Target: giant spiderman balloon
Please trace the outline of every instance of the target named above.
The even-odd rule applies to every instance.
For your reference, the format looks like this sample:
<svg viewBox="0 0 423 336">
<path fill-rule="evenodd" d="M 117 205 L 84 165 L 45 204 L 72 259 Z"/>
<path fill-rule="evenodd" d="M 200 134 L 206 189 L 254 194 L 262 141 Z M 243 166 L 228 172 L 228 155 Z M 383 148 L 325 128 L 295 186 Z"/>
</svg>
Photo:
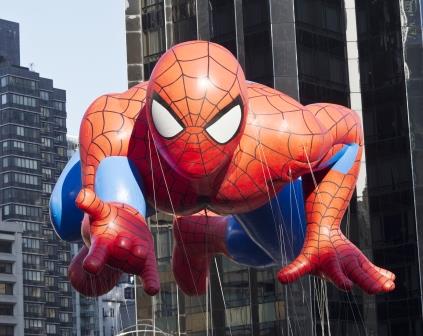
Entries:
<svg viewBox="0 0 423 336">
<path fill-rule="evenodd" d="M 105 95 L 97 99 L 85 113 L 80 130 L 80 152 L 71 159 L 62 174 L 53 192 L 50 205 L 52 221 L 59 237 L 72 241 L 83 239 L 85 245 L 71 263 L 69 273 L 72 285 L 83 294 L 94 296 L 107 292 L 116 284 L 122 272 L 137 274 L 142 278 L 145 291 L 152 296 L 160 290 L 152 236 L 145 219 L 160 210 L 174 215 L 174 246 L 172 265 L 176 281 L 185 294 L 203 295 L 212 256 L 222 254 L 239 263 L 256 267 L 279 265 L 281 269 L 277 276 L 281 283 L 291 283 L 307 273 L 317 275 L 329 280 L 341 289 L 348 290 L 355 284 L 370 294 L 394 290 L 394 274 L 372 264 L 341 232 L 340 224 L 355 188 L 363 146 L 361 123 L 356 113 L 345 107 L 324 103 L 304 106 L 283 93 L 263 85 L 247 81 L 237 60 L 224 47 L 205 41 L 192 41 L 174 46 L 159 59 L 149 81 L 140 84 L 123 93 Z"/>
</svg>

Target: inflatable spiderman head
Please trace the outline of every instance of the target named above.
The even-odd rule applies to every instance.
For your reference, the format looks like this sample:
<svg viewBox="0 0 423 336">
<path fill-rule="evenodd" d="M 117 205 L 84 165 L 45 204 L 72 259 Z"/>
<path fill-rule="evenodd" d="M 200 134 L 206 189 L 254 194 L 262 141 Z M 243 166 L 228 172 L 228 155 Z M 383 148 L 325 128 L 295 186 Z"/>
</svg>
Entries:
<svg viewBox="0 0 423 336">
<path fill-rule="evenodd" d="M 174 169 L 187 178 L 194 179 L 206 176 L 213 176 L 220 172 L 229 162 L 245 128 L 248 104 L 247 92 L 244 73 L 236 58 L 226 49 L 216 44 L 205 41 L 193 41 L 176 45 L 165 53 L 158 61 L 151 75 L 147 91 L 147 118 L 153 139 L 161 154 Z"/>
</svg>

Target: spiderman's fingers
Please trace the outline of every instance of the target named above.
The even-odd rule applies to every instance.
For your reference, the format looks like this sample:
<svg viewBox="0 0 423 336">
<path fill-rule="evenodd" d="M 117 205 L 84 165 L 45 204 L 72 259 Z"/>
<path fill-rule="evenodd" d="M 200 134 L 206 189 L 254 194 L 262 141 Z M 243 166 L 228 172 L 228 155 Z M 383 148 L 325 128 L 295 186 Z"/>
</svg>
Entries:
<svg viewBox="0 0 423 336">
<path fill-rule="evenodd" d="M 148 253 L 141 271 L 138 275 L 140 276 L 143 282 L 144 291 L 149 295 L 153 296 L 159 292 L 160 288 L 160 282 L 156 259 L 153 251 L 151 251 Z"/>
<path fill-rule="evenodd" d="M 91 274 L 98 275 L 103 269 L 106 264 L 108 259 L 109 253 L 108 249 L 109 245 L 108 241 L 101 237 L 97 237 L 91 241 L 91 245 L 88 253 L 83 262 L 83 266 L 84 270 Z"/>
<path fill-rule="evenodd" d="M 314 268 L 309 259 L 304 255 L 300 254 L 294 261 L 285 267 L 280 270 L 278 274 L 278 280 L 283 284 L 291 283 L 295 281 L 304 275 L 314 271 Z"/>
<path fill-rule="evenodd" d="M 90 189 L 84 187 L 79 193 L 77 197 L 75 202 L 78 207 L 79 208 L 92 217 L 96 220 L 100 219 L 105 218 L 110 214 L 111 210 L 110 205 L 104 202 Z"/>
</svg>

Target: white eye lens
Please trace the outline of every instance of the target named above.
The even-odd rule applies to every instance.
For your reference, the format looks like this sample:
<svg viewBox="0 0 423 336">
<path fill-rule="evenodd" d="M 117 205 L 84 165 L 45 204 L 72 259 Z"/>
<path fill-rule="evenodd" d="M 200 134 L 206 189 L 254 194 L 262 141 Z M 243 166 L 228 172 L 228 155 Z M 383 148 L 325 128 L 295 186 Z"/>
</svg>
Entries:
<svg viewBox="0 0 423 336">
<path fill-rule="evenodd" d="M 242 116 L 241 108 L 240 105 L 236 105 L 206 129 L 207 133 L 215 140 L 219 143 L 223 144 L 229 141 L 235 135 L 239 128 Z"/>
<path fill-rule="evenodd" d="M 183 130 L 183 128 L 167 109 L 155 100 L 153 100 L 152 105 L 152 118 L 157 131 L 162 137 L 169 138 L 173 137 Z"/>
</svg>

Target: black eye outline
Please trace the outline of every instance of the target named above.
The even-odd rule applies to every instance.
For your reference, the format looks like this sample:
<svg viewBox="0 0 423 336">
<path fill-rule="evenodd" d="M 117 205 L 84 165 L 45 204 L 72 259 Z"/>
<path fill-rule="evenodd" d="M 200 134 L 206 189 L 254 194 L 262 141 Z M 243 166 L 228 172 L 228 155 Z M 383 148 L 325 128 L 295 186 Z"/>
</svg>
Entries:
<svg viewBox="0 0 423 336">
<path fill-rule="evenodd" d="M 207 123 L 204 128 L 209 137 L 210 137 L 215 141 L 220 144 L 224 145 L 228 143 L 235 137 L 236 137 L 240 130 L 243 123 L 244 116 L 243 111 L 243 103 L 241 98 L 239 94 L 233 101 L 226 106 Z M 231 110 L 237 106 L 239 106 L 241 110 L 241 118 L 238 127 L 230 139 L 225 142 L 220 142 L 215 139 L 207 130 L 208 128 L 217 122 Z"/>
<path fill-rule="evenodd" d="M 154 127 L 161 137 L 162 137 L 169 140 L 173 139 L 180 135 L 185 129 L 186 127 L 176 114 L 169 105 L 158 93 L 154 92 L 151 99 L 150 109 L 151 113 L 150 111 L 151 117 L 152 115 L 152 109 L 153 101 L 155 101 L 167 110 L 167 111 L 181 127 L 181 131 L 170 137 L 166 137 L 161 134 L 157 129 L 157 127 L 154 121 L 154 120 L 152 116 Z"/>
</svg>

